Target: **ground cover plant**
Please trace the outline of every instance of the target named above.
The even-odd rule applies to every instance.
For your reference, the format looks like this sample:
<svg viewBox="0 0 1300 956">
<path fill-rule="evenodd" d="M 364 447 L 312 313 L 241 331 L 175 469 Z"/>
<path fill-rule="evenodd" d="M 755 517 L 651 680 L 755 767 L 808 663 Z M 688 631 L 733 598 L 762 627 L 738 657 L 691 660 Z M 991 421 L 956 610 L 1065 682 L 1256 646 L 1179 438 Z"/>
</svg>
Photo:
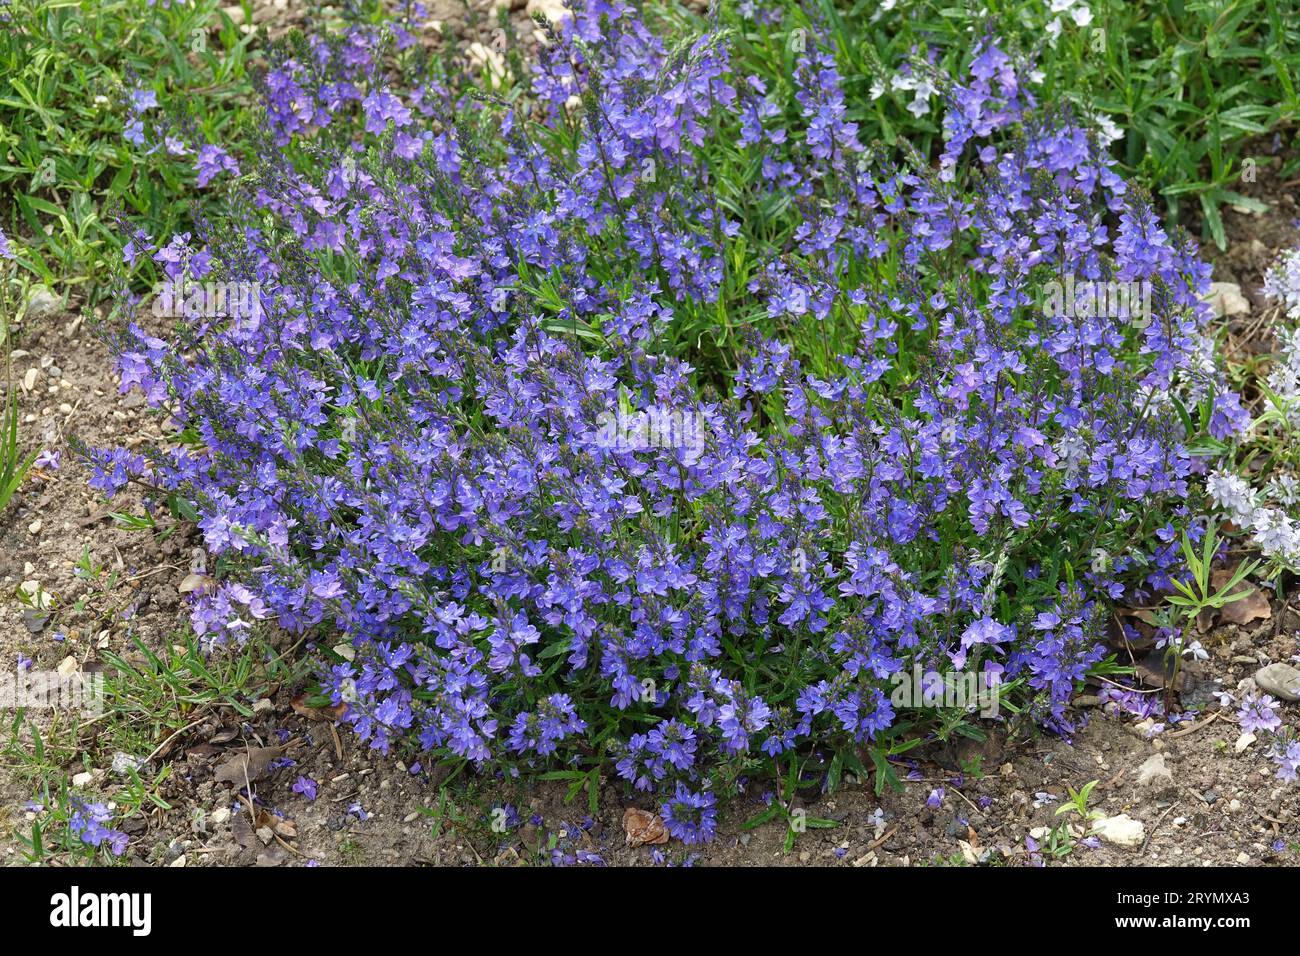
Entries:
<svg viewBox="0 0 1300 956">
<path fill-rule="evenodd" d="M 718 803 L 755 772 L 835 782 L 848 771 L 889 783 L 892 763 L 936 723 L 890 700 L 899 674 L 922 670 L 978 672 L 996 691 L 1001 717 L 1070 734 L 1069 698 L 1086 673 L 1109 667 L 1100 638 L 1110 603 L 1164 593 L 1206 528 L 1197 501 L 1208 464 L 1250 421 L 1206 340 L 1208 271 L 1188 236 L 1167 232 L 1144 192 L 1124 181 L 1093 118 L 1043 98 L 1036 62 L 991 34 L 976 36 L 958 63 L 931 66 L 938 132 L 931 144 L 869 142 L 851 114 L 835 58 L 836 29 L 814 10 L 777 32 L 768 15 L 680 40 L 658 36 L 632 7 L 595 2 L 549 30 L 535 64 L 481 54 L 469 76 L 423 56 L 401 26 L 304 37 L 286 45 L 262 79 L 263 138 L 208 146 L 198 172 L 221 202 L 188 234 L 133 237 L 129 258 L 150 256 L 168 281 L 164 297 L 127 305 L 117 334 L 124 388 L 139 388 L 177 427 L 168 448 L 87 450 L 96 486 L 112 495 L 133 481 L 201 528 L 215 571 L 197 590 L 192 626 L 214 653 L 271 624 L 306 637 L 325 662 L 320 689 L 373 746 L 507 771 L 596 779 L 604 767 L 659 801 L 670 833 L 690 844 L 712 836 Z M 170 339 L 130 319 L 139 305 L 183 318 Z M 939 732 L 981 733 L 958 707 Z M 1100 286 L 1142 293 L 1097 300 Z"/>
</svg>

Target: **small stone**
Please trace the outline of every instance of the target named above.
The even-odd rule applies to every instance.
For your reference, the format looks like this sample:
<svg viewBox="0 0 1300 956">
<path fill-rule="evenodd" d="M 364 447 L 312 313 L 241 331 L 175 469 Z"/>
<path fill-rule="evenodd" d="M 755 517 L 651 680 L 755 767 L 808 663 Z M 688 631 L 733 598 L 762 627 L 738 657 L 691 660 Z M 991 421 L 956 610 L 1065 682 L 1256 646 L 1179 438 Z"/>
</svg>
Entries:
<svg viewBox="0 0 1300 956">
<path fill-rule="evenodd" d="M 51 594 L 44 590 L 40 582 L 34 579 L 22 581 L 19 590 L 23 593 L 26 603 L 38 610 L 49 610 Z"/>
<path fill-rule="evenodd" d="M 493 82 L 504 78 L 507 74 L 505 61 L 500 53 L 480 42 L 474 42 L 467 47 L 466 52 L 472 66 L 480 70 L 487 70 Z"/>
<path fill-rule="evenodd" d="M 62 302 L 60 298 L 44 286 L 39 285 L 32 288 L 28 297 L 26 309 L 26 317 L 33 319 L 42 319 L 62 308 Z"/>
<path fill-rule="evenodd" d="M 1141 845 L 1146 834 L 1143 821 L 1131 819 L 1127 814 L 1120 814 L 1113 817 L 1101 818 L 1093 822 L 1094 832 L 1103 840 L 1116 846 L 1135 848 Z"/>
<path fill-rule="evenodd" d="M 174 868 L 184 868 L 187 863 L 186 855 L 182 854 L 169 864 L 169 867 Z"/>
<path fill-rule="evenodd" d="M 90 772 L 84 771 L 73 776 L 72 781 L 73 786 L 80 788 L 88 786 L 94 781 L 94 775 Z"/>
<path fill-rule="evenodd" d="M 1205 299 L 1214 309 L 1216 316 L 1222 317 L 1246 314 L 1250 313 L 1250 305 L 1248 300 L 1242 295 L 1240 285 L 1233 283 L 1213 282 Z"/>
<path fill-rule="evenodd" d="M 1148 739 L 1152 734 L 1156 725 L 1154 718 L 1148 718 L 1134 723 L 1127 728 L 1132 734 L 1143 739 Z"/>
<path fill-rule="evenodd" d="M 1282 663 L 1274 663 L 1261 668 L 1253 677 L 1260 690 L 1286 701 L 1300 701 L 1300 671 L 1288 664 Z"/>
<path fill-rule="evenodd" d="M 43 523 L 42 519 L 37 519 L 28 524 L 28 532 L 34 536 L 39 534 L 43 527 Z"/>
<path fill-rule="evenodd" d="M 210 816 L 211 822 L 215 825 L 221 825 L 226 823 L 230 820 L 232 813 L 230 809 L 226 807 L 222 807 L 213 811 Z"/>
<path fill-rule="evenodd" d="M 255 702 L 253 709 L 254 715 L 269 713 L 273 710 L 273 704 L 271 700 L 267 698 L 262 698 Z"/>
<path fill-rule="evenodd" d="M 1166 759 L 1164 753 L 1158 753 L 1148 758 L 1139 768 L 1137 778 L 1139 786 L 1152 787 L 1164 787 L 1173 784 L 1173 775 L 1166 763 Z"/>
<path fill-rule="evenodd" d="M 553 24 L 559 24 L 565 19 L 571 16 L 571 12 L 565 5 L 562 0 L 528 0 L 526 7 L 526 13 L 530 18 L 538 14 L 542 15 Z"/>
<path fill-rule="evenodd" d="M 1245 851 L 1241 851 L 1236 858 L 1236 863 L 1243 865 L 1249 864 L 1251 860 L 1250 856 Z"/>
<path fill-rule="evenodd" d="M 269 827 L 262 826 L 255 831 L 258 838 L 265 845 L 269 845 L 274 837 L 274 831 Z"/>
<path fill-rule="evenodd" d="M 1234 751 L 1239 754 L 1243 753 L 1246 749 L 1250 747 L 1257 739 L 1255 734 L 1247 732 L 1241 735 L 1234 744 Z"/>
<path fill-rule="evenodd" d="M 78 663 L 75 657 L 69 655 L 60 662 L 57 667 L 57 672 L 60 676 L 65 678 L 69 677 L 78 670 Z"/>
<path fill-rule="evenodd" d="M 114 753 L 112 757 L 111 768 L 112 773 L 116 775 L 126 777 L 133 771 L 139 772 L 144 767 L 144 760 L 127 753 L 119 751 Z"/>
</svg>

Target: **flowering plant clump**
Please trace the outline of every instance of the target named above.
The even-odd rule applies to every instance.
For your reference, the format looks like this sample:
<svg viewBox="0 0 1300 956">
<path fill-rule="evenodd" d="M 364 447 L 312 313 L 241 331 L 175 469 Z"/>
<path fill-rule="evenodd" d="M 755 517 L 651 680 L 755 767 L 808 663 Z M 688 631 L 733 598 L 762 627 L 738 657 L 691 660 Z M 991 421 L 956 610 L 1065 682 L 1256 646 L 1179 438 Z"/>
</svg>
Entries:
<svg viewBox="0 0 1300 956">
<path fill-rule="evenodd" d="M 986 37 L 963 75 L 931 78 L 945 100 L 943 152 L 933 159 L 861 143 L 830 47 L 814 35 L 760 69 L 734 62 L 720 33 L 671 50 L 626 5 L 594 1 L 553 28 L 525 84 L 489 76 L 486 90 L 450 71 L 394 69 L 384 35 L 362 28 L 291 49 L 264 77 L 266 140 L 258 154 L 199 158 L 208 187 L 228 190 L 228 214 L 196 232 L 141 244 L 169 279 L 255 283 L 257 308 L 234 316 L 197 315 L 168 342 L 134 323 L 118 335 L 123 388 L 137 388 L 181 426 L 170 448 L 91 450 L 95 486 L 111 494 L 136 479 L 196 521 L 220 574 L 194 601 L 193 626 L 211 645 L 243 640 L 259 622 L 315 636 L 329 658 L 322 685 L 364 739 L 482 765 L 610 765 L 630 785 L 659 795 L 670 832 L 691 843 L 713 835 L 717 804 L 754 765 L 815 753 L 856 769 L 868 753 L 886 779 L 898 737 L 916 723 L 890 701 L 893 677 L 914 667 L 979 671 L 1048 727 L 1068 734 L 1071 691 L 1106 654 L 1100 641 L 1107 602 L 1164 587 L 1176 565 L 1198 463 L 1188 448 L 1205 433 L 1228 439 L 1245 415 L 1204 353 L 1208 270 L 1116 173 L 1094 134 L 1067 114 L 1038 106 L 1024 64 Z M 1151 314 L 1043 303 L 1043 286 L 1065 280 L 1149 284 Z"/>
<path fill-rule="evenodd" d="M 1249 532 L 1254 545 L 1279 568 L 1300 569 L 1300 527 L 1292 516 L 1300 506 L 1300 323 L 1300 249 L 1283 253 L 1265 275 L 1264 292 L 1274 300 L 1279 313 L 1276 334 L 1280 349 L 1266 375 L 1252 383 L 1260 396 L 1260 413 L 1253 422 L 1243 448 L 1247 461 L 1240 467 L 1230 460 L 1213 472 L 1206 486 L 1213 504 L 1235 525 Z M 1242 472 L 1255 471 L 1256 479 L 1248 481 Z M 1258 467 L 1249 469 L 1243 466 L 1254 459 Z"/>
</svg>

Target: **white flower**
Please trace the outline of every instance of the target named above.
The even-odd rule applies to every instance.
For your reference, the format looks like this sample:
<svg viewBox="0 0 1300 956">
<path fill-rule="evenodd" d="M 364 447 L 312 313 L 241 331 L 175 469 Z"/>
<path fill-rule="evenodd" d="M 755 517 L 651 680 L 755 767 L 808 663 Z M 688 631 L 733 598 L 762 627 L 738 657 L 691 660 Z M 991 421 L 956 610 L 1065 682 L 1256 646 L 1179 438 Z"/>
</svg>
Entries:
<svg viewBox="0 0 1300 956">
<path fill-rule="evenodd" d="M 1073 11 L 1071 15 L 1076 25 L 1080 27 L 1086 27 L 1092 20 L 1092 13 L 1088 7 L 1084 6 Z"/>
<path fill-rule="evenodd" d="M 1123 138 L 1123 131 L 1104 113 L 1095 113 L 1093 118 L 1098 129 L 1101 144 L 1104 148 Z"/>
<path fill-rule="evenodd" d="M 1291 518 L 1279 510 L 1272 508 L 1259 508 L 1254 515 L 1254 531 L 1253 538 L 1258 547 L 1267 555 L 1280 558 L 1289 563 L 1300 561 L 1300 534 Z"/>
<path fill-rule="evenodd" d="M 1207 492 L 1217 507 L 1227 511 L 1235 523 L 1244 527 L 1254 524 L 1257 510 L 1256 492 L 1239 476 L 1220 471 L 1214 471 L 1207 481 Z"/>
<path fill-rule="evenodd" d="M 1288 316 L 1293 319 L 1300 319 L 1300 249 L 1293 249 L 1280 256 L 1265 276 L 1263 289 L 1266 294 L 1279 301 L 1287 311 Z M 1296 349 L 1300 339 L 1300 330 L 1296 330 L 1296 334 L 1292 341 L 1288 351 Z"/>
<path fill-rule="evenodd" d="M 1300 480 L 1295 475 L 1284 474 L 1276 476 L 1269 481 L 1265 488 L 1265 493 L 1279 504 L 1288 507 L 1300 505 Z"/>
</svg>

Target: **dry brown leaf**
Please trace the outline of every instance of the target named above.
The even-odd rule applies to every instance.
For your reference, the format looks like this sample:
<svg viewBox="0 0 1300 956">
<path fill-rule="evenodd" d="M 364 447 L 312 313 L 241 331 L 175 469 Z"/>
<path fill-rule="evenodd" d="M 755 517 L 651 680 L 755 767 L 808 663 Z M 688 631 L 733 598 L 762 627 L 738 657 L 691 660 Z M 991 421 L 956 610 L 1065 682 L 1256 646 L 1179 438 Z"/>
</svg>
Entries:
<svg viewBox="0 0 1300 956">
<path fill-rule="evenodd" d="M 228 783 L 237 789 L 262 778 L 268 771 L 271 762 L 284 754 L 286 748 L 282 746 L 249 748 L 232 755 L 229 759 L 219 766 L 214 776 L 214 781 Z"/>
<path fill-rule="evenodd" d="M 211 588 L 212 583 L 212 579 L 202 574 L 192 573 L 185 576 L 182 580 L 177 589 L 180 593 L 184 594 L 193 592 L 201 595 Z"/>
<path fill-rule="evenodd" d="M 627 845 L 634 848 L 644 845 L 661 845 L 668 842 L 669 835 L 663 822 L 659 816 L 631 806 L 624 811 L 623 822 Z"/>
<path fill-rule="evenodd" d="M 315 721 L 334 721 L 343 717 L 347 709 L 346 703 L 341 702 L 337 705 L 329 707 L 314 707 L 307 704 L 308 695 L 300 694 L 292 699 L 291 706 L 295 713 L 307 719 Z"/>
<path fill-rule="evenodd" d="M 253 828 L 249 820 L 247 813 L 241 810 L 233 817 L 231 828 L 233 838 L 241 847 L 248 849 L 258 845 L 258 841 Z"/>
<path fill-rule="evenodd" d="M 1272 616 L 1268 595 L 1250 581 L 1243 581 L 1230 593 L 1237 594 L 1246 592 L 1247 596 L 1232 601 L 1224 605 L 1220 612 L 1223 621 L 1241 626 L 1257 620 L 1269 620 Z M 1212 584 L 1217 589 L 1221 588 L 1231 580 L 1236 569 L 1223 569 L 1212 572 Z"/>
</svg>

